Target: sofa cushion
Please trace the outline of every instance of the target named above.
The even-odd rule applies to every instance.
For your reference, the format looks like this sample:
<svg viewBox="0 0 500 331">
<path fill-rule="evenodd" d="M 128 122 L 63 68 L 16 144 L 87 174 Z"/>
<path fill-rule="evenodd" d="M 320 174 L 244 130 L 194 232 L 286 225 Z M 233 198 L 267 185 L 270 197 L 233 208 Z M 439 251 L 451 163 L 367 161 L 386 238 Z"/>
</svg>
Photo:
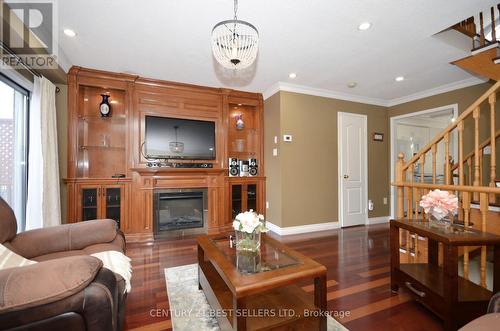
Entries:
<svg viewBox="0 0 500 331">
<path fill-rule="evenodd" d="M 31 258 L 31 260 L 39 262 L 44 261 L 51 260 L 68 257 L 75 256 L 81 256 L 90 255 L 81 250 L 72 250 L 68 251 L 65 251 L 52 253 L 39 256 Z"/>
<path fill-rule="evenodd" d="M 16 236 L 17 230 L 17 224 L 15 216 L 13 211 L 7 203 L 0 197 L 0 244 L 3 244 L 4 242 L 12 240 Z"/>
<path fill-rule="evenodd" d="M 95 244 L 106 243 L 110 243 L 117 237 L 118 233 L 115 221 L 108 219 L 102 220 L 95 220 L 83 222 L 38 229 L 19 233 L 10 243 L 16 252 L 26 258 L 32 259 L 38 256 L 64 251 L 79 250 Z"/>
<path fill-rule="evenodd" d="M 491 313 L 482 316 L 472 321 L 463 327 L 458 330 L 460 331 L 485 331 L 498 330 L 498 326 L 500 325 L 500 313 Z"/>
<path fill-rule="evenodd" d="M 99 271 L 102 267 L 102 263 L 99 259 L 89 256 L 76 256 L 52 260 L 21 267 L 0 270 L 0 313 L 18 310 L 41 305 L 57 301 L 70 296 L 84 289 L 88 284 L 92 282 Z"/>
</svg>

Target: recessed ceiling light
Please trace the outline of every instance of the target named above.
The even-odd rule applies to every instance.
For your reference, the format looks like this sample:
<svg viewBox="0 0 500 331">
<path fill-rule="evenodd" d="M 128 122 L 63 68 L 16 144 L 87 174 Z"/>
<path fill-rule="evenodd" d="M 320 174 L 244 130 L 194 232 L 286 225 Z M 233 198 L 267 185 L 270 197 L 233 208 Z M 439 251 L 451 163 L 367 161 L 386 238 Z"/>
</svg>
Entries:
<svg viewBox="0 0 500 331">
<path fill-rule="evenodd" d="M 70 37 L 74 37 L 76 36 L 76 32 L 74 30 L 70 29 L 64 29 L 64 33 L 68 36 Z"/>
<path fill-rule="evenodd" d="M 399 76 L 395 78 L 395 81 L 400 82 L 404 80 L 405 78 L 403 76 Z"/>
<path fill-rule="evenodd" d="M 453 124 L 456 120 L 456 118 L 454 117 L 453 118 L 452 116 L 451 121 Z"/>
<path fill-rule="evenodd" d="M 364 31 L 370 29 L 372 25 L 370 22 L 365 22 L 361 23 L 358 27 L 359 30 Z"/>
<path fill-rule="evenodd" d="M 357 83 L 355 82 L 349 82 L 347 86 L 350 88 L 353 88 L 357 86 Z"/>
<path fill-rule="evenodd" d="M 238 106 L 242 106 L 241 102 L 240 104 L 239 102 Z"/>
<path fill-rule="evenodd" d="M 289 76 L 289 78 L 293 79 L 297 77 L 297 74 L 295 73 L 290 73 Z"/>
</svg>

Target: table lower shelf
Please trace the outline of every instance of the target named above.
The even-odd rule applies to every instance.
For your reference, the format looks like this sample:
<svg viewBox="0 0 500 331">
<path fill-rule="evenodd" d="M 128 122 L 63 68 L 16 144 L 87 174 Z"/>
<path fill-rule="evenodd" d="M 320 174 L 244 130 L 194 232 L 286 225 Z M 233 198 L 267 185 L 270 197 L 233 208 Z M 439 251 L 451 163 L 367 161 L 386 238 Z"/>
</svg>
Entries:
<svg viewBox="0 0 500 331">
<path fill-rule="evenodd" d="M 416 280 L 439 296 L 444 296 L 444 282 L 445 280 L 443 268 L 428 264 L 401 264 L 399 270 Z M 492 292 L 460 276 L 458 278 L 458 302 L 484 301 L 489 301 L 492 295 Z"/>
<path fill-rule="evenodd" d="M 318 311 L 313 302 L 313 297 L 304 291 L 300 287 L 293 285 L 289 285 L 266 291 L 246 298 L 246 312 L 252 316 L 246 317 L 246 330 L 275 330 L 283 328 L 288 329 L 287 326 L 293 325 L 295 329 L 306 330 L 320 330 L 320 319 L 312 316 L 304 317 L 304 311 Z M 216 310 L 224 310 L 226 313 L 233 314 L 233 295 L 221 277 L 217 272 L 210 262 L 206 262 L 199 266 L 199 278 L 200 284 L 212 308 Z M 218 318 L 221 329 L 233 329 L 233 318 L 229 316 L 226 317 L 222 316 Z M 267 317 L 262 315 L 267 313 Z"/>
<path fill-rule="evenodd" d="M 444 274 L 443 268 L 434 265 L 426 264 L 402 264 L 395 269 L 393 279 L 397 285 L 408 290 L 413 293 L 416 299 L 444 320 L 451 314 L 457 325 L 463 325 L 473 319 L 482 315 L 486 312 L 489 301 L 492 295 L 492 292 L 462 277 L 458 277 L 458 302 L 452 305 L 452 312 L 446 311 L 447 303 L 445 296 L 445 284 L 446 278 Z"/>
</svg>

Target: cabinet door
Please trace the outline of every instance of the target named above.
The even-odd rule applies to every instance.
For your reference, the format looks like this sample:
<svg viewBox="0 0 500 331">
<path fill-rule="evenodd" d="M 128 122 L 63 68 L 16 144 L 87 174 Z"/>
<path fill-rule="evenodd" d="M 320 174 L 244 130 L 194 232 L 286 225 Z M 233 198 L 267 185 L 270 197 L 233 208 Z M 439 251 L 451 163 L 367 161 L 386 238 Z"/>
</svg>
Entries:
<svg viewBox="0 0 500 331">
<path fill-rule="evenodd" d="M 252 184 L 247 184 L 246 194 L 247 210 L 252 210 L 256 212 L 261 212 L 258 208 L 257 197 L 258 199 L 258 187 L 257 183 L 250 183 Z"/>
<path fill-rule="evenodd" d="M 85 221 L 97 219 L 100 217 L 100 186 L 79 185 L 79 199 L 78 203 L 79 207 L 78 216 L 78 221 Z"/>
<path fill-rule="evenodd" d="M 232 217 L 233 221 L 237 214 L 239 214 L 243 209 L 244 208 L 243 203 L 243 185 L 239 184 L 232 184 L 231 186 L 230 184 L 231 192 L 231 219 Z"/>
<path fill-rule="evenodd" d="M 102 187 L 103 193 L 103 201 L 102 216 L 103 218 L 112 219 L 116 221 L 119 228 L 123 219 L 124 203 L 124 187 L 121 185 L 117 185 L 111 186 L 107 185 Z"/>
</svg>

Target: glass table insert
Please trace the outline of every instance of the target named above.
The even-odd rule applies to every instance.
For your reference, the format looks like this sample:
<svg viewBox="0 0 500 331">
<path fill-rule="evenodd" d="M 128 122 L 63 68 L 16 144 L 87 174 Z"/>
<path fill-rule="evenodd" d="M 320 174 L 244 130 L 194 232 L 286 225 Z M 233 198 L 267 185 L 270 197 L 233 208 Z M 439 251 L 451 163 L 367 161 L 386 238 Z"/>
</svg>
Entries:
<svg viewBox="0 0 500 331">
<path fill-rule="evenodd" d="M 271 242 L 266 241 L 265 236 L 262 237 L 260 248 L 257 252 L 241 251 L 237 251 L 234 244 L 232 245 L 229 235 L 225 236 L 211 238 L 211 241 L 236 268 L 241 274 L 252 274 L 275 270 L 303 263 L 301 261 L 289 255 L 278 247 L 274 246 Z"/>
</svg>

